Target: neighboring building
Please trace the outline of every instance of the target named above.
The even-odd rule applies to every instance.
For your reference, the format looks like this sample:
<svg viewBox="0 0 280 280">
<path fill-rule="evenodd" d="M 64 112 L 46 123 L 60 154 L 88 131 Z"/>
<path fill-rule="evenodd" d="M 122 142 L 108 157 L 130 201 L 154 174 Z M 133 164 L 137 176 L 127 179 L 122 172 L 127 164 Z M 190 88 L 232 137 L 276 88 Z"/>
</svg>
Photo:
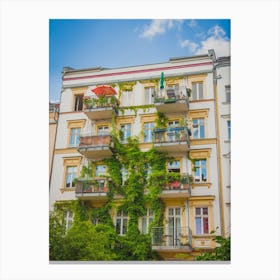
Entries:
<svg viewBox="0 0 280 280">
<path fill-rule="evenodd" d="M 102 207 L 107 200 L 108 187 L 107 166 L 101 161 L 112 156 L 111 133 L 115 128 L 121 132 L 121 138 L 124 143 L 128 137 L 139 136 L 141 149 L 145 151 L 153 147 L 159 151 L 167 152 L 174 160 L 165 164 L 168 172 L 181 174 L 182 178 L 189 173 L 187 181 L 175 181 L 162 187 L 160 197 L 164 205 L 164 227 L 150 229 L 153 249 L 164 259 L 173 259 L 185 253 L 199 254 L 199 250 L 212 250 L 215 246 L 212 231 L 217 235 L 229 234 L 230 224 L 230 146 L 230 117 L 228 101 L 230 101 L 230 85 L 229 58 L 213 59 L 213 51 L 208 54 L 186 57 L 171 58 L 169 62 L 112 69 L 94 68 L 77 70 L 70 68 L 64 68 L 59 118 L 52 170 L 50 196 L 50 210 L 56 202 L 76 200 L 86 201 L 93 208 Z M 116 208 L 111 213 L 117 231 L 121 236 L 125 234 L 129 218 L 124 211 L 120 211 Z M 86 179 L 73 180 L 80 176 L 81 167 L 93 161 L 95 168 L 95 183 L 84 185 Z M 148 207 L 146 216 L 139 221 L 139 227 L 142 233 L 148 233 L 149 223 L 153 218 L 153 213 Z M 93 92 L 102 89 L 102 85 L 111 87 L 113 95 L 104 99 Z M 159 113 L 168 118 L 165 128 L 158 129 L 155 124 Z M 64 214 L 69 227 L 73 220 L 73 213 L 69 211 Z M 121 195 L 114 198 L 117 205 L 121 203 Z M 216 67 L 222 77 L 217 79 Z M 123 179 L 127 175 L 123 169 Z"/>
<path fill-rule="evenodd" d="M 220 172 L 221 176 L 223 195 L 224 204 L 223 206 L 225 231 L 225 235 L 229 236 L 231 231 L 230 226 L 230 217 L 231 205 L 230 192 L 231 185 L 230 181 L 231 159 L 231 151 L 230 147 L 231 139 L 231 113 L 230 109 L 231 99 L 231 93 L 230 70 L 230 57 L 222 57 L 217 60 L 216 74 L 217 76 L 217 92 L 218 96 L 217 100 L 218 108 L 217 112 L 219 120 L 219 129 L 220 153 L 220 157 L 222 172 Z"/>
<path fill-rule="evenodd" d="M 59 103 L 51 103 L 50 101 L 49 106 L 49 176 L 51 176 L 52 170 L 51 171 L 53 160 L 54 150 L 57 128 L 58 119 L 59 113 Z"/>
</svg>

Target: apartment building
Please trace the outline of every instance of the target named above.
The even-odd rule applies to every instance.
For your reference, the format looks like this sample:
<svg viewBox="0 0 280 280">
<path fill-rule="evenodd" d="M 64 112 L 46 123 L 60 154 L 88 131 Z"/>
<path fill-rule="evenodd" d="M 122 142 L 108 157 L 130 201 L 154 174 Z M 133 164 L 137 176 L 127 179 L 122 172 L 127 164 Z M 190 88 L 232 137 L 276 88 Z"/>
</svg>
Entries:
<svg viewBox="0 0 280 280">
<path fill-rule="evenodd" d="M 180 175 L 162 185 L 159 197 L 164 206 L 163 215 L 163 223 L 159 226 L 152 226 L 154 212 L 148 204 L 145 216 L 139 218 L 139 229 L 141 233 L 150 235 L 153 250 L 163 259 L 175 259 L 185 254 L 187 260 L 190 252 L 193 257 L 201 251 L 213 249 L 216 245 L 212 239 L 214 235 L 230 234 L 230 117 L 229 109 L 230 95 L 229 59 L 216 59 L 212 50 L 208 54 L 186 57 L 172 58 L 163 63 L 108 69 L 100 67 L 76 70 L 68 67 L 63 69 L 61 101 L 50 185 L 50 210 L 54 204 L 75 200 L 83 201 L 93 208 L 102 208 L 109 199 L 108 195 L 110 188 L 110 175 L 104 160 L 114 156 L 114 144 L 111 136 L 117 132 L 121 142 L 125 144 L 130 138 L 138 137 L 140 150 L 145 151 L 152 149 L 167 154 L 171 159 L 165 163 L 167 173 Z M 117 207 L 122 204 L 122 194 L 114 193 L 115 209 L 111 209 L 110 214 L 118 234 L 125 236 L 130 215 Z M 93 163 L 93 178 L 81 176 L 82 167 Z M 65 211 L 66 225 L 69 229 L 73 221 L 73 211 Z M 121 186 L 127 177 L 127 170 L 123 169 Z M 159 118 L 165 122 L 162 126 L 158 126 Z M 93 219 L 93 224 L 98 223 L 98 219 Z"/>
</svg>

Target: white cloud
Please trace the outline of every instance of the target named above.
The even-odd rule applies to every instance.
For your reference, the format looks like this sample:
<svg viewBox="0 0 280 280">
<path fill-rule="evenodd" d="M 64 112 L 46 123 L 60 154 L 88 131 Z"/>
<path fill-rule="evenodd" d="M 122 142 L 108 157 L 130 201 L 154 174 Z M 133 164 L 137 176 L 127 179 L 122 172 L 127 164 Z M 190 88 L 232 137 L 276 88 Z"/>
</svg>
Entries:
<svg viewBox="0 0 280 280">
<path fill-rule="evenodd" d="M 185 47 L 188 48 L 189 51 L 193 53 L 199 48 L 199 44 L 195 43 L 196 42 L 192 42 L 189 40 L 183 40 L 185 41 L 181 41 L 180 44 L 181 47 Z"/>
<path fill-rule="evenodd" d="M 154 19 L 156 20 L 152 20 L 150 24 L 146 26 L 145 26 L 144 30 L 140 35 L 140 37 L 152 39 L 154 36 L 165 33 L 168 29 L 171 29 L 175 27 L 180 28 L 183 22 L 183 20 L 174 20 L 158 19 Z"/>
<path fill-rule="evenodd" d="M 208 33 L 208 37 L 207 37 L 203 40 L 199 42 L 189 41 L 191 40 L 185 40 L 180 42 L 180 46 L 183 47 L 187 48 L 191 53 L 196 55 L 199 54 L 207 54 L 209 49 L 214 49 L 217 57 L 225 56 L 229 56 L 230 54 L 230 41 L 226 36 L 226 32 L 218 25 L 216 25 L 208 30 L 207 35 Z"/>
<path fill-rule="evenodd" d="M 208 30 L 208 34 L 214 36 L 215 38 L 219 38 L 225 36 L 226 34 L 224 30 L 218 25 L 216 25 Z"/>
<path fill-rule="evenodd" d="M 196 50 L 195 54 L 201 54 L 208 53 L 209 48 L 210 49 L 214 49 L 215 53 L 217 57 L 225 56 L 229 56 L 230 54 L 230 41 L 225 39 L 226 38 L 216 38 L 213 36 L 212 36 L 201 42 L 201 47 Z"/>
</svg>

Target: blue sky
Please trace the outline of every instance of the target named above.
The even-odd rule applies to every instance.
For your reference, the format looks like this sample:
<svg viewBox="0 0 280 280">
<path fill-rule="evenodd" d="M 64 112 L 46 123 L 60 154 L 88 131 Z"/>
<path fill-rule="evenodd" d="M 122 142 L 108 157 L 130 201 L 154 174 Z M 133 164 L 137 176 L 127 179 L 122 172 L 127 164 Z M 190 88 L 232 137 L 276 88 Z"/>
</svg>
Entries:
<svg viewBox="0 0 280 280">
<path fill-rule="evenodd" d="M 197 19 L 171 20 L 164 19 L 150 20 L 105 19 L 91 20 L 58 20 L 52 19 L 49 23 L 49 40 L 50 89 L 50 93 L 49 97 L 50 101 L 59 101 L 61 89 L 61 72 L 64 66 L 69 66 L 77 69 L 88 68 L 98 66 L 112 68 L 146 64 L 164 62 L 168 61 L 172 57 L 196 55 L 202 53 L 207 53 L 208 49 L 213 48 L 218 56 L 225 56 L 230 55 L 230 20 L 226 19 L 210 20 Z"/>
</svg>

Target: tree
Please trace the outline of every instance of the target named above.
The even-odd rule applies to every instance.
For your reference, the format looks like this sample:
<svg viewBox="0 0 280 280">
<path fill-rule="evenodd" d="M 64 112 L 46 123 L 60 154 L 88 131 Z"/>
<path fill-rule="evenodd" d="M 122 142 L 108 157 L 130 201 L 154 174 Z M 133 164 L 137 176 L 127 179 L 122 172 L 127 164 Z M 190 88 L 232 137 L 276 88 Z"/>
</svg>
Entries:
<svg viewBox="0 0 280 280">
<path fill-rule="evenodd" d="M 115 241 L 115 234 L 114 230 L 110 227 L 105 225 L 95 226 L 89 221 L 76 222 L 70 229 L 64 239 L 64 254 L 63 258 L 66 260 L 86 260 L 84 261 L 93 260 L 103 260 L 103 261 L 116 259 L 116 255 L 112 251 L 111 246 L 113 246 Z"/>
<path fill-rule="evenodd" d="M 63 241 L 65 234 L 65 225 L 64 220 L 61 213 L 57 211 L 54 211 L 50 213 L 49 222 L 49 259 L 52 260 L 60 260 L 62 259 L 64 254 L 63 249 L 64 239 Z"/>
</svg>

